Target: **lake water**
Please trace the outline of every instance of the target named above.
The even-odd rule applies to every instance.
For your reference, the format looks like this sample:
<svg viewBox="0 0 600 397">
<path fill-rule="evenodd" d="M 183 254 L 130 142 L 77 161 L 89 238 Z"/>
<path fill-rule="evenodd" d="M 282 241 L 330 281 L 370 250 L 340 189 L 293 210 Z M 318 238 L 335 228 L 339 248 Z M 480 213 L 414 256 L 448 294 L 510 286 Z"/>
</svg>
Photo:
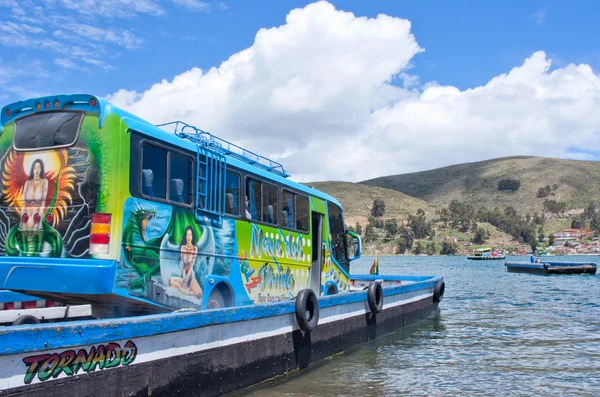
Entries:
<svg viewBox="0 0 600 397">
<path fill-rule="evenodd" d="M 506 272 L 503 261 L 469 261 L 464 257 L 400 257 L 380 257 L 380 274 L 441 275 L 445 277 L 446 291 L 437 317 L 403 331 L 355 347 L 343 353 L 291 375 L 242 391 L 242 396 L 448 396 L 465 395 L 488 396 L 600 396 L 600 275 L 563 275 L 545 276 Z M 353 264 L 352 273 L 367 273 L 374 258 L 363 258 Z M 599 261 L 597 256 L 547 258 L 569 261 Z M 510 261 L 527 261 L 526 257 L 512 257 Z"/>
</svg>

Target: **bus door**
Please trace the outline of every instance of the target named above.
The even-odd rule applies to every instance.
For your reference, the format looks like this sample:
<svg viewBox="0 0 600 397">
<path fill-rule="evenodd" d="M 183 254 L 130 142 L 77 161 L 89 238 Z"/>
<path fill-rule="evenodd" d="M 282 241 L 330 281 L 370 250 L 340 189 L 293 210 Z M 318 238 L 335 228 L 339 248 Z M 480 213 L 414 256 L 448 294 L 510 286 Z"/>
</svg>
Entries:
<svg viewBox="0 0 600 397">
<path fill-rule="evenodd" d="M 312 214 L 312 259 L 311 274 L 310 287 L 319 297 L 321 294 L 321 282 L 322 266 L 324 263 L 324 255 L 325 253 L 323 247 L 323 223 L 324 215 L 313 211 Z"/>
</svg>

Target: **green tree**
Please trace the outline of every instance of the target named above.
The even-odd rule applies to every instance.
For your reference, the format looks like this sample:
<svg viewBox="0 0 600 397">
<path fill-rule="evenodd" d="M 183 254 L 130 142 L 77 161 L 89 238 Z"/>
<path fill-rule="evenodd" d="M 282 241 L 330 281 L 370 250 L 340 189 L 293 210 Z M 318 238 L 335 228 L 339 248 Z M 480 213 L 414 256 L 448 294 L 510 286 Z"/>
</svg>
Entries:
<svg viewBox="0 0 600 397">
<path fill-rule="evenodd" d="M 558 214 L 563 213 L 566 209 L 566 204 L 563 202 L 559 202 L 555 200 L 553 200 L 545 199 L 543 203 L 544 210 L 548 212 Z"/>
<path fill-rule="evenodd" d="M 474 207 L 468 204 L 462 202 L 458 200 L 452 200 L 448 206 L 449 220 L 450 226 L 454 228 L 460 227 L 466 231 L 469 229 L 470 224 L 475 218 L 475 212 Z"/>
<path fill-rule="evenodd" d="M 357 220 L 355 227 L 355 231 L 358 235 L 362 235 L 362 233 L 363 231 L 361 226 L 359 222 Z"/>
<path fill-rule="evenodd" d="M 538 230 L 539 240 L 539 241 L 543 241 L 545 237 L 544 232 L 544 231 L 543 227 L 540 226 Z"/>
<path fill-rule="evenodd" d="M 534 212 L 533 218 L 533 222 L 537 225 L 544 225 L 545 221 L 545 216 L 542 212 L 541 216 L 536 212 Z"/>
<path fill-rule="evenodd" d="M 384 225 L 384 229 L 389 233 L 387 234 L 393 237 L 396 236 L 399 232 L 399 228 L 398 223 L 396 219 L 390 219 L 385 221 Z"/>
<path fill-rule="evenodd" d="M 403 226 L 399 232 L 399 237 L 397 240 L 397 252 L 403 255 L 406 251 L 410 251 L 413 245 L 414 239 L 414 235 L 411 229 Z"/>
<path fill-rule="evenodd" d="M 435 242 L 431 241 L 427 246 L 427 252 L 426 250 L 427 255 L 435 255 L 437 251 Z"/>
<path fill-rule="evenodd" d="M 571 229 L 582 229 L 585 225 L 585 215 L 584 217 L 583 214 L 580 216 L 574 216 L 571 220 Z"/>
<path fill-rule="evenodd" d="M 399 254 L 404 254 L 411 249 L 408 241 L 407 241 L 405 237 L 402 236 L 397 239 L 396 246 L 397 244 L 397 249 L 396 253 Z"/>
<path fill-rule="evenodd" d="M 419 255 L 424 252 L 422 251 L 424 250 L 421 241 L 418 241 L 416 245 L 414 247 L 412 251 L 414 255 Z"/>
<path fill-rule="evenodd" d="M 536 239 L 532 239 L 529 243 L 531 248 L 534 253 L 536 252 L 537 247 L 538 243 Z"/>
<path fill-rule="evenodd" d="M 449 241 L 445 241 L 442 243 L 442 247 L 440 253 L 442 255 L 454 255 L 457 253 L 457 249 L 456 245 L 449 242 Z"/>
<path fill-rule="evenodd" d="M 595 230 L 600 231 L 600 213 L 595 213 L 597 214 L 594 214 L 590 222 L 590 227 Z"/>
<path fill-rule="evenodd" d="M 368 225 L 370 225 L 376 228 L 382 228 L 384 227 L 384 223 L 383 219 L 378 218 L 371 216 L 368 219 Z"/>
<path fill-rule="evenodd" d="M 371 216 L 376 217 L 381 217 L 384 215 L 385 211 L 385 204 L 383 200 L 379 199 L 375 199 L 372 208 L 371 212 Z"/>
<path fill-rule="evenodd" d="M 364 242 L 366 243 L 370 242 L 378 240 L 377 239 L 377 234 L 374 227 L 371 225 L 367 225 L 366 230 L 365 228 Z"/>
<path fill-rule="evenodd" d="M 552 190 L 549 184 L 544 187 L 540 187 L 537 192 L 536 197 L 539 198 L 545 198 L 549 196 L 550 196 Z"/>
<path fill-rule="evenodd" d="M 552 233 L 549 237 L 549 241 L 548 243 L 551 247 L 554 243 L 555 238 L 553 234 Z"/>
<path fill-rule="evenodd" d="M 588 206 L 585 213 L 587 218 L 588 219 L 592 219 L 594 215 L 598 213 L 600 208 L 599 208 L 598 204 L 594 201 L 591 201 Z"/>
<path fill-rule="evenodd" d="M 506 190 L 515 191 L 519 190 L 520 186 L 520 181 L 508 178 L 507 179 L 503 179 L 498 182 L 498 189 L 501 190 Z"/>
<path fill-rule="evenodd" d="M 472 240 L 473 243 L 478 244 L 483 244 L 485 241 L 487 237 L 487 233 L 485 229 L 481 227 L 478 227 Z"/>
<path fill-rule="evenodd" d="M 433 228 L 431 224 L 427 220 L 424 212 L 422 209 L 418 209 L 415 216 L 409 214 L 408 225 L 412 230 L 415 238 L 420 239 L 424 238 L 430 235 Z"/>
<path fill-rule="evenodd" d="M 458 229 L 461 232 L 467 232 L 469 229 L 471 222 L 471 220 L 467 219 L 462 219 L 459 224 L 460 225 Z"/>
</svg>

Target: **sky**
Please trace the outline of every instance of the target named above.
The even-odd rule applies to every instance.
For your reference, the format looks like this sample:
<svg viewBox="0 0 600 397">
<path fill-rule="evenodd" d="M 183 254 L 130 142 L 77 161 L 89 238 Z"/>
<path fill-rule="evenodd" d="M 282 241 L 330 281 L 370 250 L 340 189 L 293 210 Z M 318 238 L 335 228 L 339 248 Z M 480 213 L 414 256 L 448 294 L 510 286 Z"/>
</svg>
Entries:
<svg viewBox="0 0 600 397">
<path fill-rule="evenodd" d="M 526 155 L 587 160 L 600 160 L 600 24 L 600 1 L 452 1 L 348 0 L 312 1 L 91 0 L 0 0 L 0 103 L 5 104 L 37 96 L 67 93 L 88 93 L 103 97 L 155 124 L 180 119 L 281 162 L 296 181 L 342 180 L 355 181 L 505 156 Z"/>
</svg>

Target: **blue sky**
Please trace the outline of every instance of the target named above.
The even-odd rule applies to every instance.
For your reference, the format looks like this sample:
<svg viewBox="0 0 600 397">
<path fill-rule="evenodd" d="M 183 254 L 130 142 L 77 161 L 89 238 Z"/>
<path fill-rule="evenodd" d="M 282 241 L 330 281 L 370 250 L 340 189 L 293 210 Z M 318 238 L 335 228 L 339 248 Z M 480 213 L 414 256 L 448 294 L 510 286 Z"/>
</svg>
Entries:
<svg viewBox="0 0 600 397">
<path fill-rule="evenodd" d="M 0 102 L 6 103 L 41 94 L 83 92 L 109 97 L 120 90 L 136 93 L 136 101 L 127 103 L 145 115 L 139 101 L 143 94 L 165 79 L 169 81 L 197 67 L 205 72 L 212 67 L 218 68 L 233 55 L 253 46 L 259 29 L 266 29 L 271 36 L 275 27 L 284 26 L 291 10 L 308 6 L 310 1 L 106 0 L 99 2 L 88 0 L 0 0 Z M 547 79 L 552 71 L 582 64 L 588 65 L 596 76 L 600 63 L 600 28 L 596 18 L 600 13 L 600 3 L 595 1 L 501 1 L 388 1 L 330 0 L 338 16 L 347 11 L 358 19 L 365 17 L 374 22 L 380 14 L 411 22 L 410 32 L 421 50 L 410 52 L 406 62 L 397 61 L 395 69 L 377 81 L 378 91 L 391 89 L 389 85 L 411 90 L 404 93 L 387 93 L 376 101 L 395 104 L 407 95 L 422 94 L 430 84 L 453 87 L 462 93 L 489 83 L 495 78 L 524 65 L 524 61 L 540 50 L 551 63 L 547 71 L 540 71 L 540 81 Z M 595 159 L 598 148 L 585 148 L 576 140 L 549 147 L 532 144 L 526 137 L 521 141 L 507 130 L 512 150 L 496 154 L 534 154 Z M 421 161 L 376 170 L 385 173 L 411 171 L 459 161 L 463 158 L 450 156 L 441 161 Z M 285 148 L 283 158 L 292 157 L 311 145 L 304 143 L 302 147 Z M 361 176 L 326 172 L 322 176 L 356 179 Z M 323 54 L 309 52 L 296 62 L 306 62 Z M 382 56 L 391 56 L 399 47 L 390 46 Z M 371 103 L 367 113 L 377 113 L 378 108 Z M 210 127 L 228 127 L 214 120 Z M 291 159 L 293 165 L 303 162 L 301 157 Z M 549 122 L 541 117 L 532 126 Z M 305 177 L 312 178 L 319 176 L 311 171 Z M 479 160 L 481 156 L 471 156 L 466 160 Z M 471 122 L 487 116 L 477 115 Z M 357 41 L 356 46 L 371 45 Z M 586 130 L 586 137 L 596 132 Z M 308 79 L 299 72 L 299 78 Z"/>
<path fill-rule="evenodd" d="M 35 18 L 34 4 L 44 4 L 38 1 L 0 0 L 2 27 L 0 31 L 0 66 L 2 70 L 31 69 L 34 73 L 12 82 L 31 91 L 65 92 L 80 91 L 106 95 L 121 88 L 142 90 L 163 79 L 168 79 L 195 66 L 204 69 L 218 65 L 231 55 L 252 45 L 258 29 L 283 25 L 290 9 L 307 6 L 311 1 L 201 1 L 191 0 L 150 2 L 136 11 L 127 6 L 127 2 L 120 6 L 110 6 L 111 1 L 104 2 L 113 12 L 95 12 L 91 2 L 63 1 L 63 6 L 46 7 L 46 16 L 57 15 L 70 22 L 90 27 L 99 27 L 103 31 L 83 33 L 81 38 L 58 35 L 63 23 L 40 25 L 44 32 L 18 34 L 15 24 L 30 24 L 11 12 L 11 5 L 19 4 L 25 16 Z M 476 1 L 390 1 L 332 0 L 336 7 L 360 16 L 375 17 L 381 13 L 408 19 L 412 22 L 412 30 L 424 52 L 415 57 L 411 73 L 419 75 L 422 80 L 431 80 L 465 89 L 483 84 L 493 77 L 508 70 L 536 51 L 543 50 L 554 60 L 553 66 L 558 67 L 568 63 L 586 63 L 597 69 L 600 64 L 600 25 L 597 18 L 600 13 L 600 3 L 593 1 L 506 1 L 498 2 Z M 51 40 L 67 48 L 77 45 L 97 58 L 102 64 L 88 64 L 77 56 L 72 57 L 41 45 L 22 45 L 29 37 L 39 40 Z M 108 29 L 117 35 L 125 29 L 134 37 L 103 41 L 103 35 Z M 3 102 L 21 99 L 19 92 L 11 93 L 10 87 L 0 87 Z M 72 69 L 64 69 L 62 59 L 71 59 Z M 104 47 L 102 52 L 86 44 Z M 61 1 L 47 1 L 47 5 Z M 81 5 L 70 7 L 68 3 Z"/>
</svg>

